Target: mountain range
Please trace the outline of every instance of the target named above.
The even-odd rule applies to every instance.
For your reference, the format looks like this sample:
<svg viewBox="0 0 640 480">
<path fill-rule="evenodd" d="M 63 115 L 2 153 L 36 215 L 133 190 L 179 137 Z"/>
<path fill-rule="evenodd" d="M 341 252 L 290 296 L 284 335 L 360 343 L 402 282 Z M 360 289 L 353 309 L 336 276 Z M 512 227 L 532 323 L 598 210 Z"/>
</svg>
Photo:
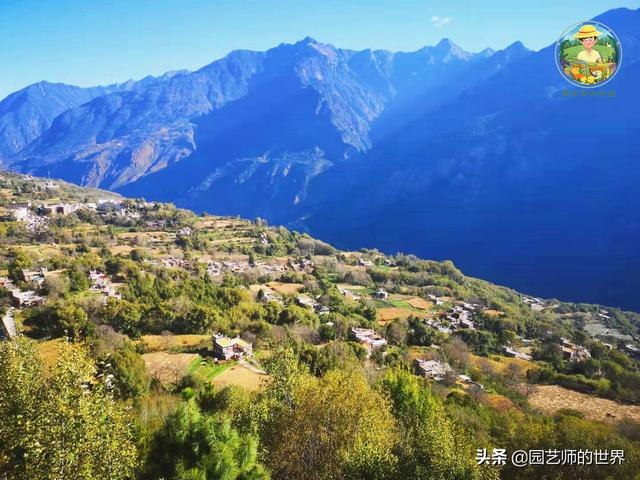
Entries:
<svg viewBox="0 0 640 480">
<path fill-rule="evenodd" d="M 0 160 L 7 169 L 65 180 L 218 214 L 257 217 L 307 231 L 342 248 L 375 247 L 387 252 L 405 251 L 436 259 L 451 259 L 468 272 L 536 295 L 640 309 L 640 258 L 636 252 L 640 239 L 640 123 L 638 119 L 640 68 L 640 10 L 615 9 L 595 18 L 613 28 L 621 42 L 625 59 L 618 75 L 607 85 L 591 91 L 570 87 L 556 70 L 553 45 L 534 53 L 519 42 L 497 51 L 466 52 L 448 39 L 413 52 L 341 49 L 309 38 L 262 52 L 238 50 L 194 72 L 180 71 L 104 87 L 84 88 L 41 82 L 12 94 L 0 102 Z"/>
</svg>

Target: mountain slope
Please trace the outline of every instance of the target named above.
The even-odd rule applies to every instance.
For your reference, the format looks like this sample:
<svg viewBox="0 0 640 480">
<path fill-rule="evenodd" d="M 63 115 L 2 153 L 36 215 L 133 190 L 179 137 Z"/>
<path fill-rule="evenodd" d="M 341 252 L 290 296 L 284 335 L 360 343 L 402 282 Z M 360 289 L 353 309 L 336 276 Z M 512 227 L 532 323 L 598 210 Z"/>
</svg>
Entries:
<svg viewBox="0 0 640 480">
<path fill-rule="evenodd" d="M 47 130 L 55 118 L 64 111 L 87 102 L 96 97 L 107 93 L 112 90 L 128 88 L 128 83 L 120 86 L 83 88 L 58 83 L 38 82 L 10 95 L 0 102 L 0 161 L 5 160 L 21 150 Z"/>
<path fill-rule="evenodd" d="M 114 189 L 127 195 L 167 201 L 198 210 L 252 218 L 257 216 L 305 230 L 345 247 L 376 246 L 389 252 L 410 251 L 435 258 L 452 258 L 469 272 L 539 294 L 638 308 L 635 278 L 629 273 L 637 265 L 638 209 L 625 207 L 640 204 L 634 185 L 638 180 L 637 116 L 633 107 L 637 102 L 640 10 L 616 9 L 597 19 L 613 27 L 623 43 L 624 63 L 621 72 L 610 84 L 595 91 L 614 92 L 614 96 L 578 98 L 562 96 L 569 86 L 556 71 L 552 46 L 532 53 L 518 42 L 501 51 L 465 52 L 448 39 L 415 52 L 357 51 L 341 49 L 307 38 L 293 45 L 282 44 L 265 52 L 237 51 L 195 72 L 183 72 L 99 96 L 62 112 L 30 144 L 4 161 L 12 168 L 24 172 L 55 175 L 80 184 Z"/>
<path fill-rule="evenodd" d="M 640 242 L 640 211 L 629 206 L 640 205 L 640 196 L 634 187 L 640 179 L 637 114 L 632 106 L 640 100 L 636 87 L 640 74 L 637 28 L 640 12 L 621 9 L 600 17 L 605 24 L 614 25 L 625 48 L 625 64 L 618 77 L 600 91 L 606 96 L 567 98 L 562 92 L 569 87 L 554 69 L 552 46 L 526 57 L 440 108 L 403 125 L 397 132 L 381 139 L 363 161 L 335 173 L 324 184 L 313 185 L 309 197 L 316 199 L 312 215 L 304 221 L 313 233 L 341 246 L 374 245 L 387 251 L 406 250 L 442 258 L 454 258 L 465 270 L 537 294 L 638 307 L 637 289 L 640 285 L 634 272 L 640 265 L 634 245 Z M 334 186 L 338 178 L 346 185 L 341 196 Z M 335 224 L 346 226 L 338 230 L 330 227 Z"/>
</svg>

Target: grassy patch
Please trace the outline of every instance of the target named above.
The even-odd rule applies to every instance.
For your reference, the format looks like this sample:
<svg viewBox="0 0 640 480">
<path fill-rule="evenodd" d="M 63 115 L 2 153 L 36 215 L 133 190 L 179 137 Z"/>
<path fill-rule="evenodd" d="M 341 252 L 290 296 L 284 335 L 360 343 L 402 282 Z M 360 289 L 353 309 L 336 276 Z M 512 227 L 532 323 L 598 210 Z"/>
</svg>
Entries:
<svg viewBox="0 0 640 480">
<path fill-rule="evenodd" d="M 192 361 L 187 370 L 187 372 L 201 377 L 209 381 L 235 364 L 234 362 L 229 362 L 221 364 L 217 364 L 206 360 L 201 357 L 198 357 Z"/>
</svg>

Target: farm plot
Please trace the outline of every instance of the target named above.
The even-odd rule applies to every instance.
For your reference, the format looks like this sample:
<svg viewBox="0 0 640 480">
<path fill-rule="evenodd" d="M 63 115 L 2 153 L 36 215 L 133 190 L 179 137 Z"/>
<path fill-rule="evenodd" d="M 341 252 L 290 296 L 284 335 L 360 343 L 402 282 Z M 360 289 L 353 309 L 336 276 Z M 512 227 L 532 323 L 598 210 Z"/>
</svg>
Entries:
<svg viewBox="0 0 640 480">
<path fill-rule="evenodd" d="M 273 281 L 275 282 L 270 282 L 266 284 L 269 288 L 283 295 L 292 295 L 297 293 L 301 290 L 304 289 L 304 285 L 299 283 L 287 283 L 277 282 Z"/>
<path fill-rule="evenodd" d="M 151 352 L 173 350 L 193 349 L 200 348 L 206 348 L 211 346 L 211 335 L 183 334 L 185 335 L 144 335 L 139 339 L 144 345 L 147 351 Z"/>
<path fill-rule="evenodd" d="M 166 384 L 175 382 L 181 378 L 188 370 L 190 366 L 196 359 L 201 358 L 196 354 L 181 353 L 159 352 L 142 354 L 147 370 L 151 378 L 157 378 L 161 383 Z"/>
<path fill-rule="evenodd" d="M 553 414 L 561 409 L 572 409 L 583 413 L 587 418 L 608 423 L 615 423 L 627 419 L 640 423 L 640 406 L 632 405 L 623 405 L 611 400 L 599 398 L 553 385 L 536 386 L 534 393 L 527 398 L 533 406 L 545 414 Z"/>
<path fill-rule="evenodd" d="M 229 385 L 233 385 L 241 387 L 251 391 L 261 390 L 269 377 L 265 374 L 258 373 L 241 365 L 234 365 L 213 377 L 212 383 L 217 387 L 221 387 Z"/>
</svg>

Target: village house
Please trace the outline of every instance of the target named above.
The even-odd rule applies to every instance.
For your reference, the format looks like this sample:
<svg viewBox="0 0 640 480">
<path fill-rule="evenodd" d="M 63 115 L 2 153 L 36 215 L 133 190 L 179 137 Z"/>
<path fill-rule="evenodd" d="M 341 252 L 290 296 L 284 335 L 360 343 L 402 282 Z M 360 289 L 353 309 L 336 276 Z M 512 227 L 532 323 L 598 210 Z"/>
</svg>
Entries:
<svg viewBox="0 0 640 480">
<path fill-rule="evenodd" d="M 625 349 L 629 355 L 636 358 L 640 358 L 640 348 L 637 347 L 632 344 L 627 344 L 626 346 L 625 344 Z"/>
<path fill-rule="evenodd" d="M 41 267 L 35 270 L 23 269 L 22 268 L 21 273 L 22 278 L 25 282 L 37 284 L 38 287 L 41 287 L 47 277 L 48 271 L 46 267 Z"/>
<path fill-rule="evenodd" d="M 296 261 L 289 260 L 288 264 L 291 269 L 295 271 L 310 271 L 314 266 L 313 260 L 302 258 Z"/>
<path fill-rule="evenodd" d="M 529 361 L 533 358 L 529 355 L 518 351 L 510 347 L 506 346 L 504 348 L 505 356 L 513 358 L 516 358 Z"/>
<path fill-rule="evenodd" d="M 456 304 L 447 315 L 447 319 L 451 322 L 451 326 L 455 329 L 466 328 L 471 329 L 475 329 L 475 323 L 471 320 L 472 316 L 472 312 Z"/>
<path fill-rule="evenodd" d="M 257 262 L 259 263 L 255 263 L 255 267 L 262 275 L 271 274 L 278 274 L 286 272 L 286 268 L 284 265 L 267 263 L 261 262 Z"/>
<path fill-rule="evenodd" d="M 23 307 L 29 307 L 43 304 L 45 300 L 44 297 L 37 295 L 35 291 L 29 290 L 23 291 L 16 288 L 9 290 L 11 294 L 14 306 L 22 308 Z"/>
<path fill-rule="evenodd" d="M 389 295 L 384 289 L 380 288 L 372 295 L 376 298 L 381 299 L 387 299 Z"/>
<path fill-rule="evenodd" d="M 106 199 L 102 198 L 98 199 L 97 206 L 97 210 L 101 212 L 114 211 L 120 210 L 123 208 L 121 200 L 111 199 Z"/>
<path fill-rule="evenodd" d="M 440 298 L 432 294 L 428 294 L 428 298 L 430 298 L 434 302 L 436 306 L 440 306 L 444 304 L 445 302 Z"/>
<path fill-rule="evenodd" d="M 307 295 L 301 294 L 296 297 L 296 302 L 298 305 L 306 308 L 315 309 L 317 305 L 317 302 L 313 299 Z"/>
<path fill-rule="evenodd" d="M 527 304 L 534 311 L 541 311 L 546 307 L 545 303 L 546 304 L 545 300 L 539 298 L 526 296 L 523 296 L 523 302 Z"/>
<path fill-rule="evenodd" d="M 215 357 L 221 360 L 239 359 L 252 356 L 253 352 L 252 348 L 252 344 L 238 337 L 232 339 L 222 335 L 217 334 L 213 336 L 213 352 Z"/>
<path fill-rule="evenodd" d="M 26 207 L 17 207 L 19 208 L 10 209 L 12 215 L 15 221 L 24 222 L 26 222 L 29 218 L 31 214 L 30 215 L 30 210 Z"/>
<path fill-rule="evenodd" d="M 172 256 L 170 257 L 161 259 L 162 265 L 167 268 L 187 268 L 190 266 L 188 260 L 180 259 Z"/>
<path fill-rule="evenodd" d="M 427 317 L 422 320 L 426 323 L 425 324 L 443 333 L 449 334 L 453 333 L 453 329 L 441 321 L 437 319 Z"/>
<path fill-rule="evenodd" d="M 571 342 L 564 338 L 562 338 L 562 349 L 563 357 L 571 362 L 576 361 L 581 361 L 591 357 L 588 349 L 583 346 L 577 345 Z"/>
<path fill-rule="evenodd" d="M 209 261 L 207 265 L 207 274 L 212 277 L 213 277 L 221 275 L 222 271 L 222 265 L 220 262 L 216 261 Z"/>
<path fill-rule="evenodd" d="M 340 293 L 346 298 L 351 300 L 358 301 L 360 298 L 360 296 L 354 293 L 350 290 L 339 285 L 338 284 L 337 288 Z"/>
<path fill-rule="evenodd" d="M 63 203 L 58 203 L 56 204 L 42 204 L 39 210 L 43 213 L 51 216 L 55 215 L 67 215 L 85 207 L 81 204 Z"/>
<path fill-rule="evenodd" d="M 371 354 L 372 351 L 380 348 L 387 344 L 387 340 L 372 329 L 361 328 L 353 327 L 350 332 L 352 338 L 357 341 L 363 344 Z"/>
<path fill-rule="evenodd" d="M 110 297 L 120 299 L 121 295 L 116 289 L 107 275 L 95 270 L 90 270 L 89 275 L 92 284 L 90 290 L 94 292 L 103 294 L 108 298 Z"/>
<path fill-rule="evenodd" d="M 284 303 L 283 299 L 279 296 L 274 294 L 272 291 L 268 290 L 261 289 L 262 294 L 260 300 L 265 303 L 272 302 L 276 302 L 282 305 L 284 305 Z"/>
<path fill-rule="evenodd" d="M 24 209 L 28 209 L 32 206 L 31 202 L 13 202 L 5 207 L 9 210 Z"/>
<path fill-rule="evenodd" d="M 415 365 L 416 371 L 418 375 L 428 379 L 439 381 L 443 380 L 448 372 L 452 371 L 451 367 L 446 363 L 435 360 L 415 359 Z"/>
<path fill-rule="evenodd" d="M 35 184 L 36 188 L 38 188 L 42 190 L 53 190 L 58 189 L 61 187 L 59 185 L 54 183 L 50 180 L 46 181 L 48 182 L 36 182 Z"/>
</svg>

